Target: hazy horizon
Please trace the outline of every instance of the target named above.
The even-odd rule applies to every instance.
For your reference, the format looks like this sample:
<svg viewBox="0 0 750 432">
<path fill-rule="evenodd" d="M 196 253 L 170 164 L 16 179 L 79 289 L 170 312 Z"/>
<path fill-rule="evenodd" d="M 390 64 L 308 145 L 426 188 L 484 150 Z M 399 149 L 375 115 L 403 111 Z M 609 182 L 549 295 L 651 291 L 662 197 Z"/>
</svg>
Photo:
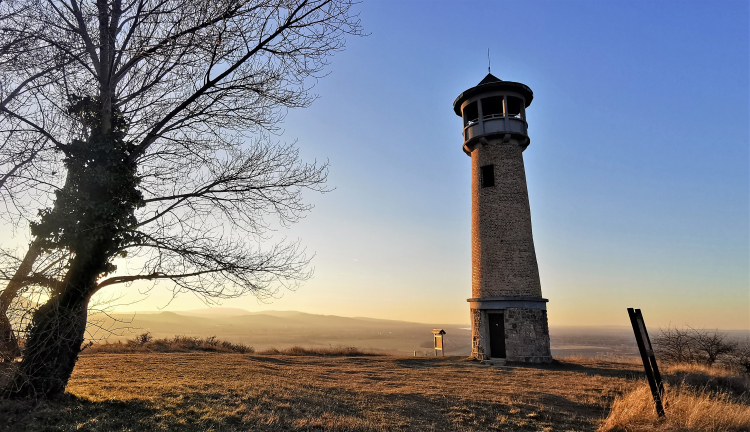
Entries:
<svg viewBox="0 0 750 432">
<path fill-rule="evenodd" d="M 373 316 L 348 315 L 336 314 L 322 314 L 301 310 L 284 310 L 268 309 L 253 311 L 241 308 L 229 307 L 217 307 L 213 308 L 204 308 L 181 310 L 148 310 L 112 311 L 107 313 L 113 315 L 144 314 L 152 315 L 153 314 L 170 313 L 188 316 L 221 315 L 228 317 L 246 315 L 262 315 L 287 314 L 303 314 L 320 316 L 397 322 L 401 323 L 426 325 L 439 324 L 455 326 L 470 326 L 470 321 L 460 322 L 428 321 L 414 321 L 384 318 Z M 630 322 L 626 324 L 584 325 L 562 324 L 550 323 L 548 326 L 558 328 L 585 329 L 621 329 L 632 330 Z M 706 330 L 750 332 L 750 329 L 734 328 L 716 328 L 692 327 L 696 329 Z M 657 325 L 651 326 L 646 318 L 647 326 L 653 331 L 666 327 Z M 101 312 L 92 312 L 93 315 Z"/>
<path fill-rule="evenodd" d="M 210 337 L 250 346 L 259 351 L 275 348 L 284 349 L 299 346 L 307 348 L 352 347 L 366 351 L 403 356 L 434 356 L 432 348 L 432 330 L 439 327 L 445 331 L 444 341 L 448 355 L 468 356 L 471 351 L 471 330 L 468 323 L 456 323 L 434 322 L 426 323 L 385 320 L 375 318 L 312 314 L 299 311 L 269 311 L 251 312 L 240 309 L 217 308 L 188 311 L 151 311 L 92 316 L 88 339 L 101 343 L 111 343 L 132 339 L 148 331 L 156 339 L 170 339 L 177 336 L 205 338 Z M 551 324 L 549 330 L 552 355 L 557 357 L 573 355 L 618 359 L 638 357 L 637 346 L 631 326 L 563 326 Z M 744 340 L 750 337 L 750 330 L 720 330 L 733 340 Z M 646 323 L 651 337 L 659 334 L 659 328 Z"/>
</svg>

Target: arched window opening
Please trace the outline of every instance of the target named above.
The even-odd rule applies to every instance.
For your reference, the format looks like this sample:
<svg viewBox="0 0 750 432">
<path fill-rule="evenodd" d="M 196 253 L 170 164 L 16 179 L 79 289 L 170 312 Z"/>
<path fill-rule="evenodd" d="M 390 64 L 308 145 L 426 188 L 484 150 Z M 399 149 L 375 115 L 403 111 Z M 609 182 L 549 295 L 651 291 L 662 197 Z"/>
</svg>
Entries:
<svg viewBox="0 0 750 432">
<path fill-rule="evenodd" d="M 522 107 L 523 101 L 521 98 L 510 96 L 507 97 L 508 108 L 508 112 L 509 116 L 516 118 L 522 118 Z"/>
<path fill-rule="evenodd" d="M 464 108 L 463 112 L 464 126 L 472 125 L 477 123 L 479 115 L 478 112 L 478 106 L 476 101 L 469 104 Z"/>
<path fill-rule="evenodd" d="M 483 119 L 485 120 L 502 117 L 504 116 L 504 101 L 502 96 L 495 96 L 482 99 L 482 105 Z"/>
</svg>

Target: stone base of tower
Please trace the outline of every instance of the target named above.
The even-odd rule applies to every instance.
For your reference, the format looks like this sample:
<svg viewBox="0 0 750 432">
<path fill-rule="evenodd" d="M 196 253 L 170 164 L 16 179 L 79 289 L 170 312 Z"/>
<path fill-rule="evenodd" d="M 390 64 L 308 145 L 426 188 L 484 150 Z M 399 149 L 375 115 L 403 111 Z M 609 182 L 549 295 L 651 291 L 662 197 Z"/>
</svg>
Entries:
<svg viewBox="0 0 750 432">
<path fill-rule="evenodd" d="M 509 362 L 548 363 L 552 360 L 546 310 L 536 305 L 532 308 L 522 307 L 507 307 L 500 309 L 471 307 L 472 339 L 472 358 L 482 361 L 503 358 Z"/>
</svg>

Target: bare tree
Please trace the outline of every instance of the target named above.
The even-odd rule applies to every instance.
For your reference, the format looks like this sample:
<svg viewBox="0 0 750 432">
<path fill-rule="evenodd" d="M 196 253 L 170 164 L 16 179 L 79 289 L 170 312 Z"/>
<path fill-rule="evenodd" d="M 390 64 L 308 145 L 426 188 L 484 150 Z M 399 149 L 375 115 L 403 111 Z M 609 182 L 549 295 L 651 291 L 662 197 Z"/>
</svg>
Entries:
<svg viewBox="0 0 750 432">
<path fill-rule="evenodd" d="M 738 342 L 735 349 L 731 354 L 728 363 L 731 367 L 741 372 L 750 374 L 750 339 L 745 339 L 744 341 Z"/>
<path fill-rule="evenodd" d="M 7 273 L 8 287 L 35 284 L 49 287 L 49 300 L 35 312 L 24 356 L 6 395 L 53 397 L 63 392 L 79 354 L 86 325 L 86 308 L 91 296 L 104 287 L 143 280 L 170 280 L 176 292 L 189 291 L 207 299 L 235 297 L 247 293 L 266 298 L 282 287 L 291 287 L 310 276 L 307 257 L 297 241 L 273 241 L 269 232 L 277 222 L 284 226 L 299 220 L 311 207 L 302 201 L 302 190 L 324 191 L 328 165 L 302 162 L 295 147 L 271 142 L 286 109 L 307 106 L 314 100 L 310 87 L 324 72 L 331 54 L 343 48 L 345 34 L 361 34 L 350 0 L 13 0 L 0 3 L 0 43 L 24 39 L 30 48 L 20 49 L 23 59 L 0 59 L 5 88 L 14 89 L 0 106 L 1 175 L 9 178 L 1 191 L 15 220 L 29 220 L 32 244 L 26 255 L 32 263 L 62 254 L 64 271 L 59 277 L 33 273 L 34 265 Z"/>
<path fill-rule="evenodd" d="M 711 366 L 722 356 L 733 353 L 737 347 L 736 342 L 727 340 L 727 334 L 716 331 L 710 331 L 688 327 L 681 329 L 674 327 L 669 327 L 665 329 L 661 329 L 660 334 L 654 338 L 654 344 L 660 359 L 670 362 L 702 363 Z"/>
<path fill-rule="evenodd" d="M 711 332 L 702 330 L 691 329 L 693 342 L 699 354 L 699 360 L 703 363 L 709 366 L 713 365 L 720 356 L 733 353 L 736 348 L 736 342 L 727 340 L 727 334 L 716 331 Z"/>
<path fill-rule="evenodd" d="M 654 337 L 653 342 L 660 359 L 668 362 L 679 363 L 690 363 L 696 361 L 698 354 L 691 331 L 670 326 L 665 329 L 660 329 L 659 334 Z"/>
</svg>

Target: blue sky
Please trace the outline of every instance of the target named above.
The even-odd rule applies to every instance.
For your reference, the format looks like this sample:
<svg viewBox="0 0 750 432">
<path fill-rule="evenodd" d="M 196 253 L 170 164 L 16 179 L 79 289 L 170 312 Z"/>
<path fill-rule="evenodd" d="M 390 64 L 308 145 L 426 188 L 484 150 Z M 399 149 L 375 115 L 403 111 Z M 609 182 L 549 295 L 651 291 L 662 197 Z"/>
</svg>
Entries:
<svg viewBox="0 0 750 432">
<path fill-rule="evenodd" d="M 251 310 L 277 309 L 441 323 L 467 323 L 470 291 L 470 160 L 461 150 L 461 122 L 451 108 L 456 95 L 478 83 L 487 72 L 487 48 L 492 56 L 492 73 L 500 78 L 530 85 L 536 97 L 527 111 L 531 144 L 524 154 L 539 267 L 551 325 L 627 325 L 626 307 L 641 307 L 650 325 L 685 325 L 712 328 L 750 328 L 749 233 L 750 10 L 747 1 L 692 2 L 558 1 L 539 2 L 399 1 L 370 0 L 357 6 L 368 37 L 348 39 L 346 50 L 333 58 L 329 74 L 314 86 L 319 98 L 310 108 L 290 111 L 280 140 L 297 142 L 305 159 L 330 160 L 329 194 L 307 196 L 316 207 L 304 221 L 283 232 L 316 253 L 314 278 L 295 292 L 288 292 L 270 304 L 260 304 L 251 297 L 222 303 Z M 141 310 L 164 306 L 168 295 L 156 288 L 150 299 L 126 308 Z M 174 310 L 204 307 L 198 300 L 184 294 L 168 306 Z"/>
</svg>

